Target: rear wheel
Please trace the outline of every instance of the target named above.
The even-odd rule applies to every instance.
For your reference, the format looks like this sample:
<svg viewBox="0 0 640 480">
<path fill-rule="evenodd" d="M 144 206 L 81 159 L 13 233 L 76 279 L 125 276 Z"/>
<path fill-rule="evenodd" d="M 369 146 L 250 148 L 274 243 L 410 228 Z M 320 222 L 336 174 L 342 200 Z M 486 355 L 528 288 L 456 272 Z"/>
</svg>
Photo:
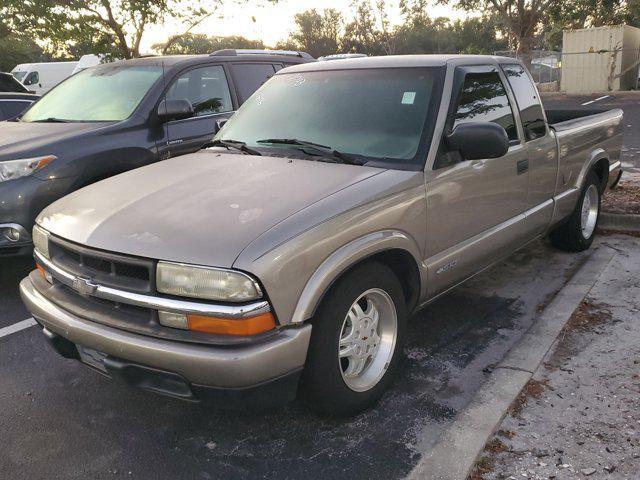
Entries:
<svg viewBox="0 0 640 480">
<path fill-rule="evenodd" d="M 314 410 L 333 415 L 348 415 L 366 408 L 374 403 L 389 386 L 401 356 L 406 322 L 406 306 L 402 288 L 395 274 L 387 266 L 372 262 L 355 268 L 344 276 L 331 290 L 323 301 L 313 322 L 312 336 L 300 390 L 301 399 Z"/>
<path fill-rule="evenodd" d="M 588 176 L 575 209 L 572 213 L 567 222 L 554 230 L 550 235 L 552 243 L 557 247 L 563 250 L 575 252 L 582 251 L 588 249 L 591 245 L 595 236 L 595 232 L 598 222 L 600 211 L 601 198 L 600 183 L 599 179 L 595 173 L 591 172 Z"/>
</svg>

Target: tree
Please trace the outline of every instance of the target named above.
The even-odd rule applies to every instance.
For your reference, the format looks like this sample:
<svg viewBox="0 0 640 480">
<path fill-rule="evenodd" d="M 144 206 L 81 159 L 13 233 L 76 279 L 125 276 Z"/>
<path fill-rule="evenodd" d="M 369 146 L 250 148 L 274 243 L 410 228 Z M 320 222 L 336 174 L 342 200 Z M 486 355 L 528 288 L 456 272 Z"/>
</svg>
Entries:
<svg viewBox="0 0 640 480">
<path fill-rule="evenodd" d="M 517 53 L 526 66 L 530 67 L 532 58 L 532 52 L 536 39 L 536 35 L 544 17 L 553 0 L 438 0 L 439 3 L 452 4 L 467 11 L 480 12 L 491 15 L 497 15 L 505 32 L 512 38 L 515 44 Z"/>
<path fill-rule="evenodd" d="M 6 72 L 11 70 L 17 65 L 23 63 L 31 63 L 45 61 L 49 59 L 43 49 L 30 39 L 16 34 L 9 34 L 0 37 L 0 71 Z"/>
<path fill-rule="evenodd" d="M 562 46 L 563 31 L 591 27 L 596 27 L 626 23 L 633 25 L 635 23 L 629 14 L 630 2 L 623 0 L 567 0 L 559 2 L 552 2 L 548 9 L 541 33 L 541 42 L 543 47 L 550 50 L 559 50 Z"/>
<path fill-rule="evenodd" d="M 167 49 L 203 21 L 216 13 L 225 0 L 39 0 L 35 1 L 15 0 L 3 0 L 0 10 L 0 17 L 15 31 L 19 31 L 50 44 L 54 50 L 68 52 L 74 45 L 81 44 L 91 45 L 91 53 L 106 54 L 126 59 L 140 56 L 140 47 L 143 36 L 149 27 L 162 24 L 169 18 L 183 22 L 183 32 L 170 38 L 167 43 Z M 266 0 L 272 2 L 278 0 Z"/>
<path fill-rule="evenodd" d="M 396 53 L 396 37 L 394 32 L 390 28 L 390 23 L 386 11 L 386 2 L 383 0 L 377 0 L 374 7 L 369 0 L 361 0 L 358 2 L 354 2 L 355 12 L 355 18 L 345 26 L 345 34 L 342 40 L 342 51 L 349 52 L 365 53 L 369 55 L 379 55 L 392 54 Z"/>
<path fill-rule="evenodd" d="M 311 9 L 295 15 L 294 19 L 296 27 L 287 40 L 283 42 L 279 42 L 275 47 L 279 48 L 305 51 L 315 57 L 331 54 L 338 53 L 344 20 L 340 12 L 334 9 L 326 9 L 320 12 L 315 9 Z"/>
<path fill-rule="evenodd" d="M 207 54 L 219 50 L 235 48 L 244 49 L 265 49 L 264 43 L 259 40 L 251 40 L 241 36 L 218 37 L 201 34 L 193 34 L 189 33 L 181 37 L 174 42 L 167 48 L 166 43 L 153 44 L 152 48 L 157 51 L 163 52 L 166 54 Z"/>
</svg>

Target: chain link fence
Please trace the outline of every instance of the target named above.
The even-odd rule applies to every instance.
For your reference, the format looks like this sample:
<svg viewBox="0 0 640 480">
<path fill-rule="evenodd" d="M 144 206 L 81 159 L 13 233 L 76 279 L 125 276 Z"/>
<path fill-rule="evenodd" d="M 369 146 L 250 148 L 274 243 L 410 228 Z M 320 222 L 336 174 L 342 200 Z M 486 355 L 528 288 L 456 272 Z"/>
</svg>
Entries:
<svg viewBox="0 0 640 480">
<path fill-rule="evenodd" d="M 532 52 L 530 56 L 531 61 L 530 68 L 531 75 L 541 91 L 561 91 L 570 93 L 612 91 L 639 89 L 640 84 L 639 80 L 640 50 L 617 48 L 618 49 L 567 53 L 540 50 Z M 512 51 L 497 51 L 494 55 L 516 58 L 526 64 L 526 59 Z"/>
</svg>

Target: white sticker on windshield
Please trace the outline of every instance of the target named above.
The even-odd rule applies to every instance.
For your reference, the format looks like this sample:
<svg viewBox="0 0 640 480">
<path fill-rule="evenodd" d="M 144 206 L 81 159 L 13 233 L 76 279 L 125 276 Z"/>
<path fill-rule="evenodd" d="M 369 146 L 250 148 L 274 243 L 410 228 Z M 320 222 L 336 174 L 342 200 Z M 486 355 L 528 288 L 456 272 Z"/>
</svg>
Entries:
<svg viewBox="0 0 640 480">
<path fill-rule="evenodd" d="M 415 99 L 416 95 L 416 92 L 404 92 L 402 99 L 402 104 L 414 104 Z"/>
</svg>

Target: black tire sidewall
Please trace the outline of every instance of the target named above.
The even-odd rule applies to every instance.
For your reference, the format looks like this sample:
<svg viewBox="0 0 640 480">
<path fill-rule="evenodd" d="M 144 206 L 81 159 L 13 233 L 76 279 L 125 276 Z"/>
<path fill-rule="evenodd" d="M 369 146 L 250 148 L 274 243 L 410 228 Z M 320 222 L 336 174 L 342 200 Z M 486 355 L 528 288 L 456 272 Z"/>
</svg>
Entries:
<svg viewBox="0 0 640 480">
<path fill-rule="evenodd" d="M 600 219 L 602 190 L 601 184 L 598 177 L 594 172 L 590 172 L 587 177 L 582 189 L 575 208 L 571 215 L 564 224 L 554 230 L 551 234 L 551 239 L 555 246 L 563 250 L 575 252 L 583 251 L 589 248 L 594 240 Z M 581 213 L 584 200 L 588 189 L 591 185 L 595 185 L 598 192 L 598 214 L 594 230 L 589 238 L 585 238 L 582 234 Z"/>
<path fill-rule="evenodd" d="M 313 328 L 306 363 L 301 382 L 301 399 L 315 409 L 329 414 L 344 415 L 362 410 L 376 401 L 389 386 L 402 356 L 406 326 L 406 302 L 401 285 L 393 271 L 385 265 L 375 262 L 369 262 L 355 268 L 346 274 L 332 287 L 323 300 L 312 322 Z M 395 349 L 387 371 L 376 385 L 366 392 L 357 392 L 350 389 L 342 378 L 338 356 L 338 343 L 344 320 L 354 301 L 363 293 L 372 288 L 382 289 L 390 296 L 395 305 L 397 318 L 397 333 Z"/>
</svg>

